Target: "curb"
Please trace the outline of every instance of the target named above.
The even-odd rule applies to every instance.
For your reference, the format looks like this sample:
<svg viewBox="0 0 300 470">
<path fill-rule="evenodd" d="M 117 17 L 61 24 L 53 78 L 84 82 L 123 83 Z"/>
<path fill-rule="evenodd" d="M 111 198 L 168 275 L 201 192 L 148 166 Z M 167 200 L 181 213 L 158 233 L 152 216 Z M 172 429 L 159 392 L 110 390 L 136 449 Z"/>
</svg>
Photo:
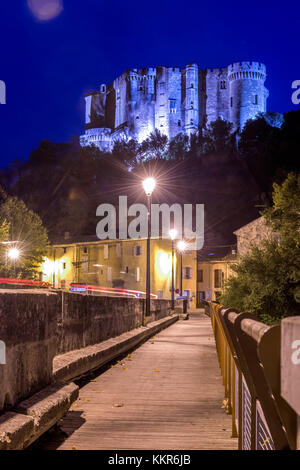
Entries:
<svg viewBox="0 0 300 470">
<path fill-rule="evenodd" d="M 27 447 L 53 426 L 55 425 L 58 420 L 64 416 L 69 409 L 71 404 L 77 399 L 79 392 L 79 387 L 72 383 L 67 384 L 59 384 L 51 385 L 24 401 L 18 404 L 13 411 L 7 412 L 0 416 L 0 450 L 20 450 Z"/>
<path fill-rule="evenodd" d="M 54 362 L 53 381 L 56 382 L 72 380 L 73 379 L 102 366 L 131 349 L 146 339 L 154 335 L 158 332 L 174 323 L 179 319 L 179 315 L 173 315 L 148 324 L 147 326 L 140 327 L 125 333 L 119 336 L 82 349 L 69 352 L 55 357 Z"/>
</svg>

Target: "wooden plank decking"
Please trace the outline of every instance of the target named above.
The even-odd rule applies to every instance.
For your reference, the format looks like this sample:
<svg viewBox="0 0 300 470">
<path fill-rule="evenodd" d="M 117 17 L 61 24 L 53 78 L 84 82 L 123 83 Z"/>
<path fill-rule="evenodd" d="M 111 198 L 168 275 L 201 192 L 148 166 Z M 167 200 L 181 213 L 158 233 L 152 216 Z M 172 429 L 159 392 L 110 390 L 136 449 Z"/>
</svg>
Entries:
<svg viewBox="0 0 300 470">
<path fill-rule="evenodd" d="M 180 321 L 163 331 L 134 351 L 131 355 L 81 388 L 79 399 L 62 421 L 61 428 L 69 436 L 63 441 L 54 434 L 40 443 L 38 448 L 51 449 L 162 449 L 237 449 L 237 439 L 231 437 L 231 416 L 225 414 L 222 404 L 224 394 L 210 322 L 209 318 L 202 313 L 191 313 L 189 321 Z"/>
</svg>

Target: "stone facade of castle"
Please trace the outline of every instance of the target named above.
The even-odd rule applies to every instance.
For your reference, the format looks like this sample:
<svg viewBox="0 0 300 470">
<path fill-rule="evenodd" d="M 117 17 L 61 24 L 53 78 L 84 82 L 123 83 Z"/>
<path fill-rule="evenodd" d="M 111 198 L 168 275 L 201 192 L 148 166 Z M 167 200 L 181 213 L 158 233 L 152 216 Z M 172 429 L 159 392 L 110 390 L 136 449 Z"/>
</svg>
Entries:
<svg viewBox="0 0 300 470">
<path fill-rule="evenodd" d="M 179 133 L 183 133 L 189 135 L 197 130 L 199 126 L 203 127 L 219 118 L 229 121 L 233 124 L 234 129 L 242 129 L 247 120 L 254 119 L 260 112 L 266 112 L 266 103 L 269 92 L 264 85 L 266 78 L 266 66 L 257 62 L 242 62 L 232 64 L 225 68 L 201 71 L 195 63 L 188 64 L 185 68 L 176 68 L 162 67 L 128 70 L 109 85 L 101 85 L 100 90 L 86 96 L 86 127 L 85 134 L 80 137 L 81 146 L 85 146 L 94 144 L 102 150 L 110 150 L 116 140 L 127 140 L 134 138 L 140 142 L 147 138 L 156 128 L 171 139 Z"/>
</svg>

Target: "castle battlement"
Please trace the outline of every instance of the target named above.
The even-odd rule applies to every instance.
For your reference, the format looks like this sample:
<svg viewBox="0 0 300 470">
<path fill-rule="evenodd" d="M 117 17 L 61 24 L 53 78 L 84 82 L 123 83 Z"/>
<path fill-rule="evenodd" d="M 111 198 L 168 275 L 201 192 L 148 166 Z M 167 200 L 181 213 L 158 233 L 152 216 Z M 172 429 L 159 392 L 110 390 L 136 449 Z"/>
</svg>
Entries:
<svg viewBox="0 0 300 470">
<path fill-rule="evenodd" d="M 249 119 L 254 119 L 258 114 L 266 112 L 266 102 L 268 95 L 268 91 L 264 86 L 266 75 L 266 68 L 263 63 L 252 61 L 244 61 L 231 64 L 226 67 L 201 70 L 195 62 L 188 63 L 184 68 L 161 66 L 137 69 L 128 69 L 108 85 L 102 84 L 98 92 L 93 92 L 86 96 L 86 132 L 81 138 L 81 145 L 95 145 L 102 149 L 110 149 L 116 140 L 133 138 L 140 142 L 145 139 L 156 129 L 171 139 L 180 133 L 189 135 L 197 130 L 199 125 L 203 127 L 220 118 L 232 123 L 234 129 L 241 129 Z"/>
</svg>

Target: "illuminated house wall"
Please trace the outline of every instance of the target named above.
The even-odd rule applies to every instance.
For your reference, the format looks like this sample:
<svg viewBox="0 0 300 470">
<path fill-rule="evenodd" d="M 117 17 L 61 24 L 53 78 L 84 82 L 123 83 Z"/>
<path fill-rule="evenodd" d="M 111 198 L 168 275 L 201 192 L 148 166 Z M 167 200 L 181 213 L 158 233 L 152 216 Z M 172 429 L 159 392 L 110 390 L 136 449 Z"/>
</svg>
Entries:
<svg viewBox="0 0 300 470">
<path fill-rule="evenodd" d="M 183 133 L 189 135 L 197 130 L 199 124 L 202 128 L 207 123 L 214 121 L 219 117 L 232 122 L 234 129 L 242 128 L 248 119 L 253 119 L 261 112 L 266 112 L 266 103 L 269 91 L 263 86 L 266 79 L 266 69 L 263 64 L 256 62 L 240 62 L 221 69 L 210 69 L 203 71 L 194 63 L 189 64 L 184 68 L 178 68 L 162 67 L 128 70 L 109 85 L 101 85 L 99 91 L 86 96 L 86 133 L 80 137 L 81 145 L 85 146 L 94 144 L 102 150 L 110 150 L 115 140 L 127 140 L 134 138 L 140 142 L 145 139 L 156 129 L 171 139 L 179 133 Z"/>
<path fill-rule="evenodd" d="M 72 243 L 70 239 L 51 246 L 47 257 L 41 267 L 43 281 L 49 282 L 56 287 L 62 287 L 69 288 L 70 282 L 85 283 L 89 285 L 113 288 L 128 289 L 145 292 L 146 288 L 146 239 L 110 240 L 101 241 L 97 239 L 93 241 L 84 240 Z M 161 239 L 152 239 L 151 244 L 151 293 L 160 298 L 171 299 L 171 294 L 172 265 L 171 250 L 171 240 Z M 183 290 L 189 290 L 191 296 L 196 296 L 196 251 L 183 254 L 183 268 L 187 267 L 191 268 L 191 279 L 183 279 Z M 175 254 L 175 289 L 180 287 L 180 264 L 179 259 Z M 196 305 L 194 300 L 192 306 Z"/>
</svg>

